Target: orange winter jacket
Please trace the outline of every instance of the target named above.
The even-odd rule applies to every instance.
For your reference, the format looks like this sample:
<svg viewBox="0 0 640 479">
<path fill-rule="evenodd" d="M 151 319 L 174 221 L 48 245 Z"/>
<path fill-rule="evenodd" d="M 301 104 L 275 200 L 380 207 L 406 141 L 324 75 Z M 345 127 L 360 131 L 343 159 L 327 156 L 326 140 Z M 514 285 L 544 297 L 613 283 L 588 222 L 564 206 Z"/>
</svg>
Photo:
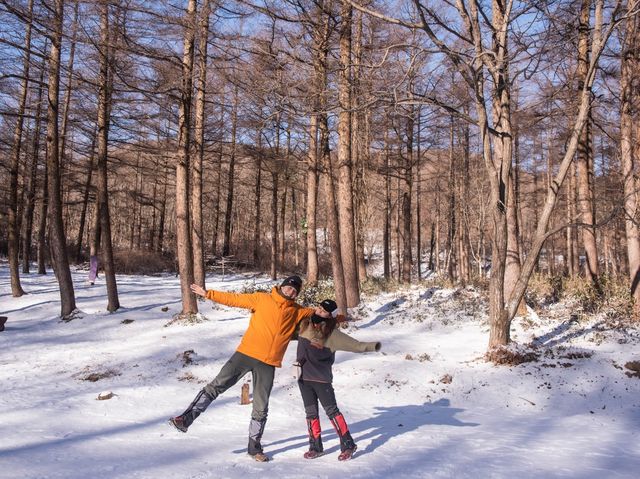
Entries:
<svg viewBox="0 0 640 479">
<path fill-rule="evenodd" d="M 252 313 L 248 327 L 236 351 L 276 367 L 281 367 L 283 357 L 297 325 L 302 319 L 310 317 L 314 314 L 314 309 L 305 308 L 281 295 L 277 287 L 273 287 L 271 293 L 262 292 L 247 294 L 230 293 L 212 290 L 208 290 L 206 295 L 207 299 L 229 306 L 251 309 Z"/>
</svg>

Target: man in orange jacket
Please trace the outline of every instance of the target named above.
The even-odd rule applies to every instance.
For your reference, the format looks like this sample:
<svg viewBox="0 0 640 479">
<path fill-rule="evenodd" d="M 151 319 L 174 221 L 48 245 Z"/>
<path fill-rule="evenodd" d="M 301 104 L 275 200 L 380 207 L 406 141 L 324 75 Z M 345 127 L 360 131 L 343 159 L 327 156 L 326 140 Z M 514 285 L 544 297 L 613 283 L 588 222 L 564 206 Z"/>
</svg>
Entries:
<svg viewBox="0 0 640 479">
<path fill-rule="evenodd" d="M 270 293 L 237 294 L 204 289 L 198 285 L 190 285 L 195 294 L 224 305 L 252 310 L 249 325 L 236 351 L 214 379 L 198 393 L 190 405 L 181 415 L 169 419 L 170 423 L 184 433 L 197 417 L 222 393 L 234 385 L 248 372 L 252 372 L 253 386 L 253 408 L 249 431 L 248 454 L 258 461 L 263 462 L 270 460 L 262 450 L 261 439 L 267 419 L 269 398 L 273 385 L 275 368 L 280 367 L 284 354 L 298 323 L 303 319 L 311 317 L 314 313 L 314 309 L 302 307 L 294 301 L 302 288 L 302 279 L 297 276 L 290 276 L 283 281 L 279 287 L 274 287 Z"/>
</svg>

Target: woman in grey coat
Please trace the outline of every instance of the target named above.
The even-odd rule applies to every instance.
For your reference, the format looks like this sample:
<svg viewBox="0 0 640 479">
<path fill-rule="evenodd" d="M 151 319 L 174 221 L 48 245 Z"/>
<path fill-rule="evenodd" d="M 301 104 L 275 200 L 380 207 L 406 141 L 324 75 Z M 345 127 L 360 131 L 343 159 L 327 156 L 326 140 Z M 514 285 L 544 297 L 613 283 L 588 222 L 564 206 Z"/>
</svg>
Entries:
<svg viewBox="0 0 640 479">
<path fill-rule="evenodd" d="M 360 342 L 337 329 L 337 321 L 333 314 L 338 308 L 333 300 L 324 300 L 316 310 L 316 314 L 310 318 L 301 321 L 298 334 L 297 364 L 301 369 L 298 381 L 305 409 L 309 439 L 309 450 L 303 456 L 309 460 L 323 455 L 318 400 L 322 405 L 340 439 L 341 452 L 337 459 L 342 461 L 350 459 L 357 448 L 349 431 L 346 421 L 338 408 L 332 383 L 333 378 L 332 367 L 335 360 L 335 352 L 339 350 L 355 352 L 380 351 L 381 342 Z"/>
</svg>

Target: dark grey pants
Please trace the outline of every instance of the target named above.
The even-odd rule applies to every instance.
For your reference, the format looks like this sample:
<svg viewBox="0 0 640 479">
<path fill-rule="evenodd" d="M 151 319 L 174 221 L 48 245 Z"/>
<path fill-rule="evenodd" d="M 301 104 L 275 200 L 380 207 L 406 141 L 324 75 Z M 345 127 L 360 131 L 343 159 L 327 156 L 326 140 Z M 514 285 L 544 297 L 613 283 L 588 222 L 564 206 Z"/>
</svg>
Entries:
<svg viewBox="0 0 640 479">
<path fill-rule="evenodd" d="M 249 372 L 252 372 L 253 390 L 253 402 L 252 419 L 262 423 L 266 420 L 268 412 L 268 406 L 270 394 L 273 386 L 275 367 L 236 351 L 220 371 L 214 380 L 209 383 L 204 389 L 207 393 L 213 399 L 234 385 L 244 376 Z"/>
</svg>

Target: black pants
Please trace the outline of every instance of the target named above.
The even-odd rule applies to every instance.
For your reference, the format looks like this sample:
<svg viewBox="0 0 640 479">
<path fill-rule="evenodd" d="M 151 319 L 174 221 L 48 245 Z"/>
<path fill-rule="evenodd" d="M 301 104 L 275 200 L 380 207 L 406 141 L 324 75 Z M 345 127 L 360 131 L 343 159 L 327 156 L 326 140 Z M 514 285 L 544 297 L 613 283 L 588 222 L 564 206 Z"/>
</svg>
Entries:
<svg viewBox="0 0 640 479">
<path fill-rule="evenodd" d="M 261 422 L 266 421 L 270 394 L 273 386 L 275 367 L 236 351 L 220 371 L 214 380 L 209 383 L 204 389 L 210 397 L 214 399 L 219 395 L 234 385 L 244 376 L 249 372 L 252 372 L 253 388 L 253 404 L 252 419 Z"/>
<path fill-rule="evenodd" d="M 302 397 L 307 419 L 317 418 L 319 414 L 318 400 L 323 407 L 329 419 L 333 419 L 336 415 L 340 414 L 336 401 L 334 389 L 331 383 L 326 383 L 300 380 L 298 382 Z"/>
<path fill-rule="evenodd" d="M 333 387 L 331 383 L 325 383 L 310 381 L 299 380 L 298 382 L 304 404 L 309 432 L 310 447 L 310 451 L 314 451 L 321 452 L 323 449 L 321 437 L 321 429 L 318 414 L 319 412 L 318 405 L 319 400 L 340 439 L 340 443 L 341 451 L 350 450 L 355 451 L 356 446 L 343 416 L 340 412 L 337 406 Z"/>
</svg>

